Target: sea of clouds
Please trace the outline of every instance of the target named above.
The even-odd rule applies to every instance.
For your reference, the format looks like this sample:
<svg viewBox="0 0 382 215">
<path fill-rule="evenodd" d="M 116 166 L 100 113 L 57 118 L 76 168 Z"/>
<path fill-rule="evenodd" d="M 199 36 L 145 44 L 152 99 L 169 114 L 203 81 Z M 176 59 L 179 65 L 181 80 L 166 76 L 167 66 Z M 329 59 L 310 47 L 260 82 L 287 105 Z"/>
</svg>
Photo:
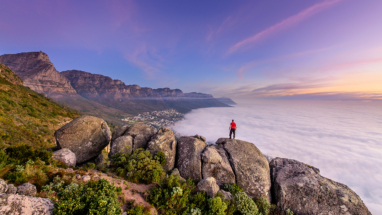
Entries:
<svg viewBox="0 0 382 215">
<path fill-rule="evenodd" d="M 184 120 L 177 122 L 174 126 L 175 131 L 186 136 L 198 134 L 207 137 L 207 142 L 214 143 L 219 137 L 229 137 L 229 124 L 233 118 L 237 125 L 236 138 L 254 143 L 264 154 L 274 157 L 281 157 L 295 159 L 320 169 L 321 175 L 347 185 L 359 195 L 372 213 L 382 215 L 382 102 L 326 101 L 294 101 L 256 100 L 254 101 L 239 101 L 235 107 L 225 108 L 206 108 L 194 110 L 186 115 Z"/>
</svg>

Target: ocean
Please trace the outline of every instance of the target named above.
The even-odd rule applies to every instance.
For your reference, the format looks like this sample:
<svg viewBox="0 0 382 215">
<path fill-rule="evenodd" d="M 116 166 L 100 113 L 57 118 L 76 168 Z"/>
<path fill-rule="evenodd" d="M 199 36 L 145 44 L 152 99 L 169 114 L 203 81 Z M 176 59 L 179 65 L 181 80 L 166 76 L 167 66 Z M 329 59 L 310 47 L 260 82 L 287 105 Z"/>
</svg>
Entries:
<svg viewBox="0 0 382 215">
<path fill-rule="evenodd" d="M 185 115 L 184 120 L 178 121 L 173 128 L 176 132 L 186 136 L 198 134 L 204 136 L 209 143 L 214 143 L 219 137 L 229 137 L 229 126 L 232 119 L 237 123 L 236 139 L 247 141 L 254 144 L 266 155 L 273 157 L 281 157 L 295 159 L 320 169 L 321 175 L 341 183 L 345 184 L 358 194 L 372 213 L 382 215 L 382 101 L 313 101 L 283 100 L 240 100 L 236 106 L 225 108 L 207 108 L 197 109 Z"/>
</svg>

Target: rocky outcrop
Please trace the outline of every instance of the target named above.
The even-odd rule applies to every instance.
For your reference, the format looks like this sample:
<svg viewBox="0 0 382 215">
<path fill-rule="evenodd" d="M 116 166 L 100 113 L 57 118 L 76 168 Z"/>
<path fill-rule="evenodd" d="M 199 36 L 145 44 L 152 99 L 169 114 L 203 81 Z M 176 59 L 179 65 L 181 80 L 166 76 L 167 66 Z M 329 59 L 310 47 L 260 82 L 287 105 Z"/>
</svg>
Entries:
<svg viewBox="0 0 382 215">
<path fill-rule="evenodd" d="M 57 71 L 52 63 L 51 63 L 47 54 L 40 51 L 41 52 L 34 52 L 14 54 L 7 54 L 0 56 L 0 63 L 1 63 L 9 67 L 24 81 L 24 85 L 29 87 L 33 90 L 40 93 L 45 93 L 53 97 L 57 97 L 61 94 L 76 94 L 75 89 L 71 85 L 68 79 Z"/>
<path fill-rule="evenodd" d="M 203 178 L 214 177 L 219 185 L 226 184 L 231 184 L 236 182 L 235 177 L 235 175 L 232 169 L 224 149 L 215 145 L 211 145 L 207 147 L 206 148 L 202 154 L 202 162 L 203 160 L 202 168 L 202 172 Z"/>
<path fill-rule="evenodd" d="M 75 119 L 62 127 L 55 132 L 55 136 L 57 144 L 60 148 L 67 148 L 71 150 L 76 156 L 76 161 L 78 165 L 85 162 L 100 155 L 103 149 L 109 144 L 110 140 L 110 130 L 106 122 L 102 119 L 96 117 L 90 116 L 82 116 Z"/>
<path fill-rule="evenodd" d="M 266 197 L 270 202 L 271 198 L 270 191 L 271 186 L 269 165 L 267 160 L 258 148 L 254 144 L 249 142 L 225 138 L 220 138 L 216 143 L 225 150 L 228 154 L 230 163 L 232 167 L 236 177 L 236 184 L 240 186 L 243 190 L 249 197 L 254 198 Z"/>
<path fill-rule="evenodd" d="M 166 158 L 166 163 L 163 167 L 164 171 L 170 170 L 174 168 L 176 155 L 176 149 L 177 143 L 175 139 L 175 137 L 172 130 L 167 128 L 161 128 L 151 139 L 147 146 L 147 150 L 151 152 L 154 156 L 157 152 L 161 151 L 163 152 Z"/>
<path fill-rule="evenodd" d="M 16 187 L 12 184 L 8 184 L 8 189 L 6 193 L 7 194 L 16 194 L 17 192 L 17 187 Z"/>
<path fill-rule="evenodd" d="M 53 214 L 54 204 L 50 199 L 44 198 L 33 197 L 20 195 L 8 194 L 0 194 L 0 214 L 9 215 L 49 215 Z"/>
<path fill-rule="evenodd" d="M 219 190 L 219 187 L 216 182 L 215 178 L 211 177 L 209 177 L 200 181 L 197 185 L 197 190 L 200 192 L 205 192 L 209 197 L 214 198 L 214 197 Z"/>
<path fill-rule="evenodd" d="M 181 137 L 178 141 L 177 150 L 178 156 L 177 154 L 176 166 L 180 173 L 182 177 L 186 179 L 190 178 L 194 180 L 194 181 L 198 181 L 202 180 L 202 175 L 201 171 L 202 165 L 201 158 L 201 154 L 205 147 L 207 146 L 205 142 L 198 138 L 192 137 Z"/>
<path fill-rule="evenodd" d="M 0 179 L 0 195 L 2 193 L 6 193 L 8 189 L 8 186 L 6 182 L 2 179 Z"/>
<path fill-rule="evenodd" d="M 35 186 L 32 184 L 28 182 L 18 186 L 17 189 L 17 194 L 22 195 L 30 196 L 34 196 L 38 193 L 37 192 L 36 186 Z"/>
<path fill-rule="evenodd" d="M 131 153 L 133 148 L 133 137 L 131 136 L 121 136 L 112 141 L 110 148 L 109 157 L 110 159 L 114 154 L 119 153 Z"/>
<path fill-rule="evenodd" d="M 134 150 L 138 148 L 142 148 L 146 150 L 148 142 L 152 139 L 150 138 L 155 135 L 155 129 L 152 127 L 147 125 L 141 124 L 136 124 L 132 126 L 126 126 L 126 125 L 122 127 L 116 131 L 112 138 L 111 148 L 113 148 L 113 146 L 118 137 L 125 136 L 130 136 L 133 140 L 132 146 L 132 150 Z"/>
<path fill-rule="evenodd" d="M 53 154 L 52 158 L 59 161 L 63 162 L 65 165 L 70 166 L 75 166 L 76 164 L 76 156 L 73 152 L 66 148 L 64 148 L 53 152 Z"/>
<path fill-rule="evenodd" d="M 285 210 L 289 209 L 298 214 L 352 214 L 369 215 L 371 214 L 358 195 L 347 186 L 321 176 L 318 169 L 298 161 L 284 158 L 275 158 L 270 163 L 272 182 L 273 186 L 272 190 L 277 206 Z"/>
</svg>

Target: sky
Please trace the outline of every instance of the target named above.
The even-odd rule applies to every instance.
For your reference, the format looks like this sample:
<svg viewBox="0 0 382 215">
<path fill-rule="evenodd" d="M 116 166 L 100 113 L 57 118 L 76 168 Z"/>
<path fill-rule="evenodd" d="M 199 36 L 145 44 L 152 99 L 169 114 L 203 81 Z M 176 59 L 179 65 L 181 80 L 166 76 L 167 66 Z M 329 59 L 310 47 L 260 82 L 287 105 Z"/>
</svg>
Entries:
<svg viewBox="0 0 382 215">
<path fill-rule="evenodd" d="M 186 92 L 197 92 L 210 93 L 216 97 L 225 96 L 238 99 L 267 98 L 292 99 L 365 100 L 382 99 L 382 1 L 368 0 L 250 0 L 230 1 L 218 0 L 204 1 L 170 0 L 162 1 L 150 0 L 140 1 L 118 0 L 103 1 L 97 0 L 66 1 L 52 0 L 0 0 L 1 9 L 0 18 L 0 55 L 34 51 L 42 51 L 48 54 L 58 71 L 76 69 L 109 76 L 114 79 L 119 79 L 126 83 L 155 88 L 163 87 L 178 88 Z"/>
<path fill-rule="evenodd" d="M 197 109 L 185 115 L 185 119 L 176 123 L 173 129 L 182 135 L 191 136 L 198 134 L 206 137 L 208 143 L 214 143 L 221 137 L 228 138 L 231 119 L 234 119 L 237 125 L 236 139 L 252 142 L 263 154 L 273 157 L 294 159 L 320 169 L 320 175 L 344 184 L 357 193 L 373 215 L 382 215 L 382 186 L 381 182 L 382 174 L 382 118 L 381 101 L 369 102 L 350 101 L 272 100 L 267 100 L 238 100 L 239 105 L 227 108 L 207 108 Z"/>
</svg>

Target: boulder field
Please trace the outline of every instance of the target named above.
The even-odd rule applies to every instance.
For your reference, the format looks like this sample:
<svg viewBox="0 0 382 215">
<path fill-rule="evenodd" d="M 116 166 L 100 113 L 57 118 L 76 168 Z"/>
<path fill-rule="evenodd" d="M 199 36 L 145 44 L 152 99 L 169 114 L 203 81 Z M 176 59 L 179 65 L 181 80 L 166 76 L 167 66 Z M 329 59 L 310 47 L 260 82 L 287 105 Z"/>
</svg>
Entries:
<svg viewBox="0 0 382 215">
<path fill-rule="evenodd" d="M 266 158 L 256 146 L 252 143 L 235 139 L 221 138 L 217 140 L 216 144 L 207 144 L 205 138 L 199 135 L 191 136 L 184 136 L 177 139 L 169 128 L 162 128 L 157 131 L 152 127 L 141 124 L 130 126 L 124 126 L 115 131 L 111 137 L 110 130 L 105 121 L 96 117 L 82 116 L 72 121 L 56 131 L 55 135 L 57 142 L 56 150 L 61 148 L 61 152 L 55 153 L 55 158 L 71 165 L 83 163 L 100 159 L 102 150 L 110 143 L 109 158 L 118 152 L 129 153 L 138 148 L 143 148 L 154 154 L 160 151 L 164 153 L 167 162 L 163 167 L 165 171 L 172 170 L 172 175 L 177 175 L 182 180 L 191 178 L 198 183 L 197 187 L 198 191 L 204 191 L 211 197 L 220 192 L 228 199 L 233 198 L 228 193 L 220 189 L 224 184 L 231 184 L 235 183 L 240 186 L 247 195 L 254 199 L 263 197 L 284 211 L 288 209 L 300 215 L 309 214 L 354 214 L 367 215 L 371 214 L 359 196 L 347 186 L 324 177 L 320 175 L 319 169 L 295 160 L 284 158 Z"/>
</svg>

